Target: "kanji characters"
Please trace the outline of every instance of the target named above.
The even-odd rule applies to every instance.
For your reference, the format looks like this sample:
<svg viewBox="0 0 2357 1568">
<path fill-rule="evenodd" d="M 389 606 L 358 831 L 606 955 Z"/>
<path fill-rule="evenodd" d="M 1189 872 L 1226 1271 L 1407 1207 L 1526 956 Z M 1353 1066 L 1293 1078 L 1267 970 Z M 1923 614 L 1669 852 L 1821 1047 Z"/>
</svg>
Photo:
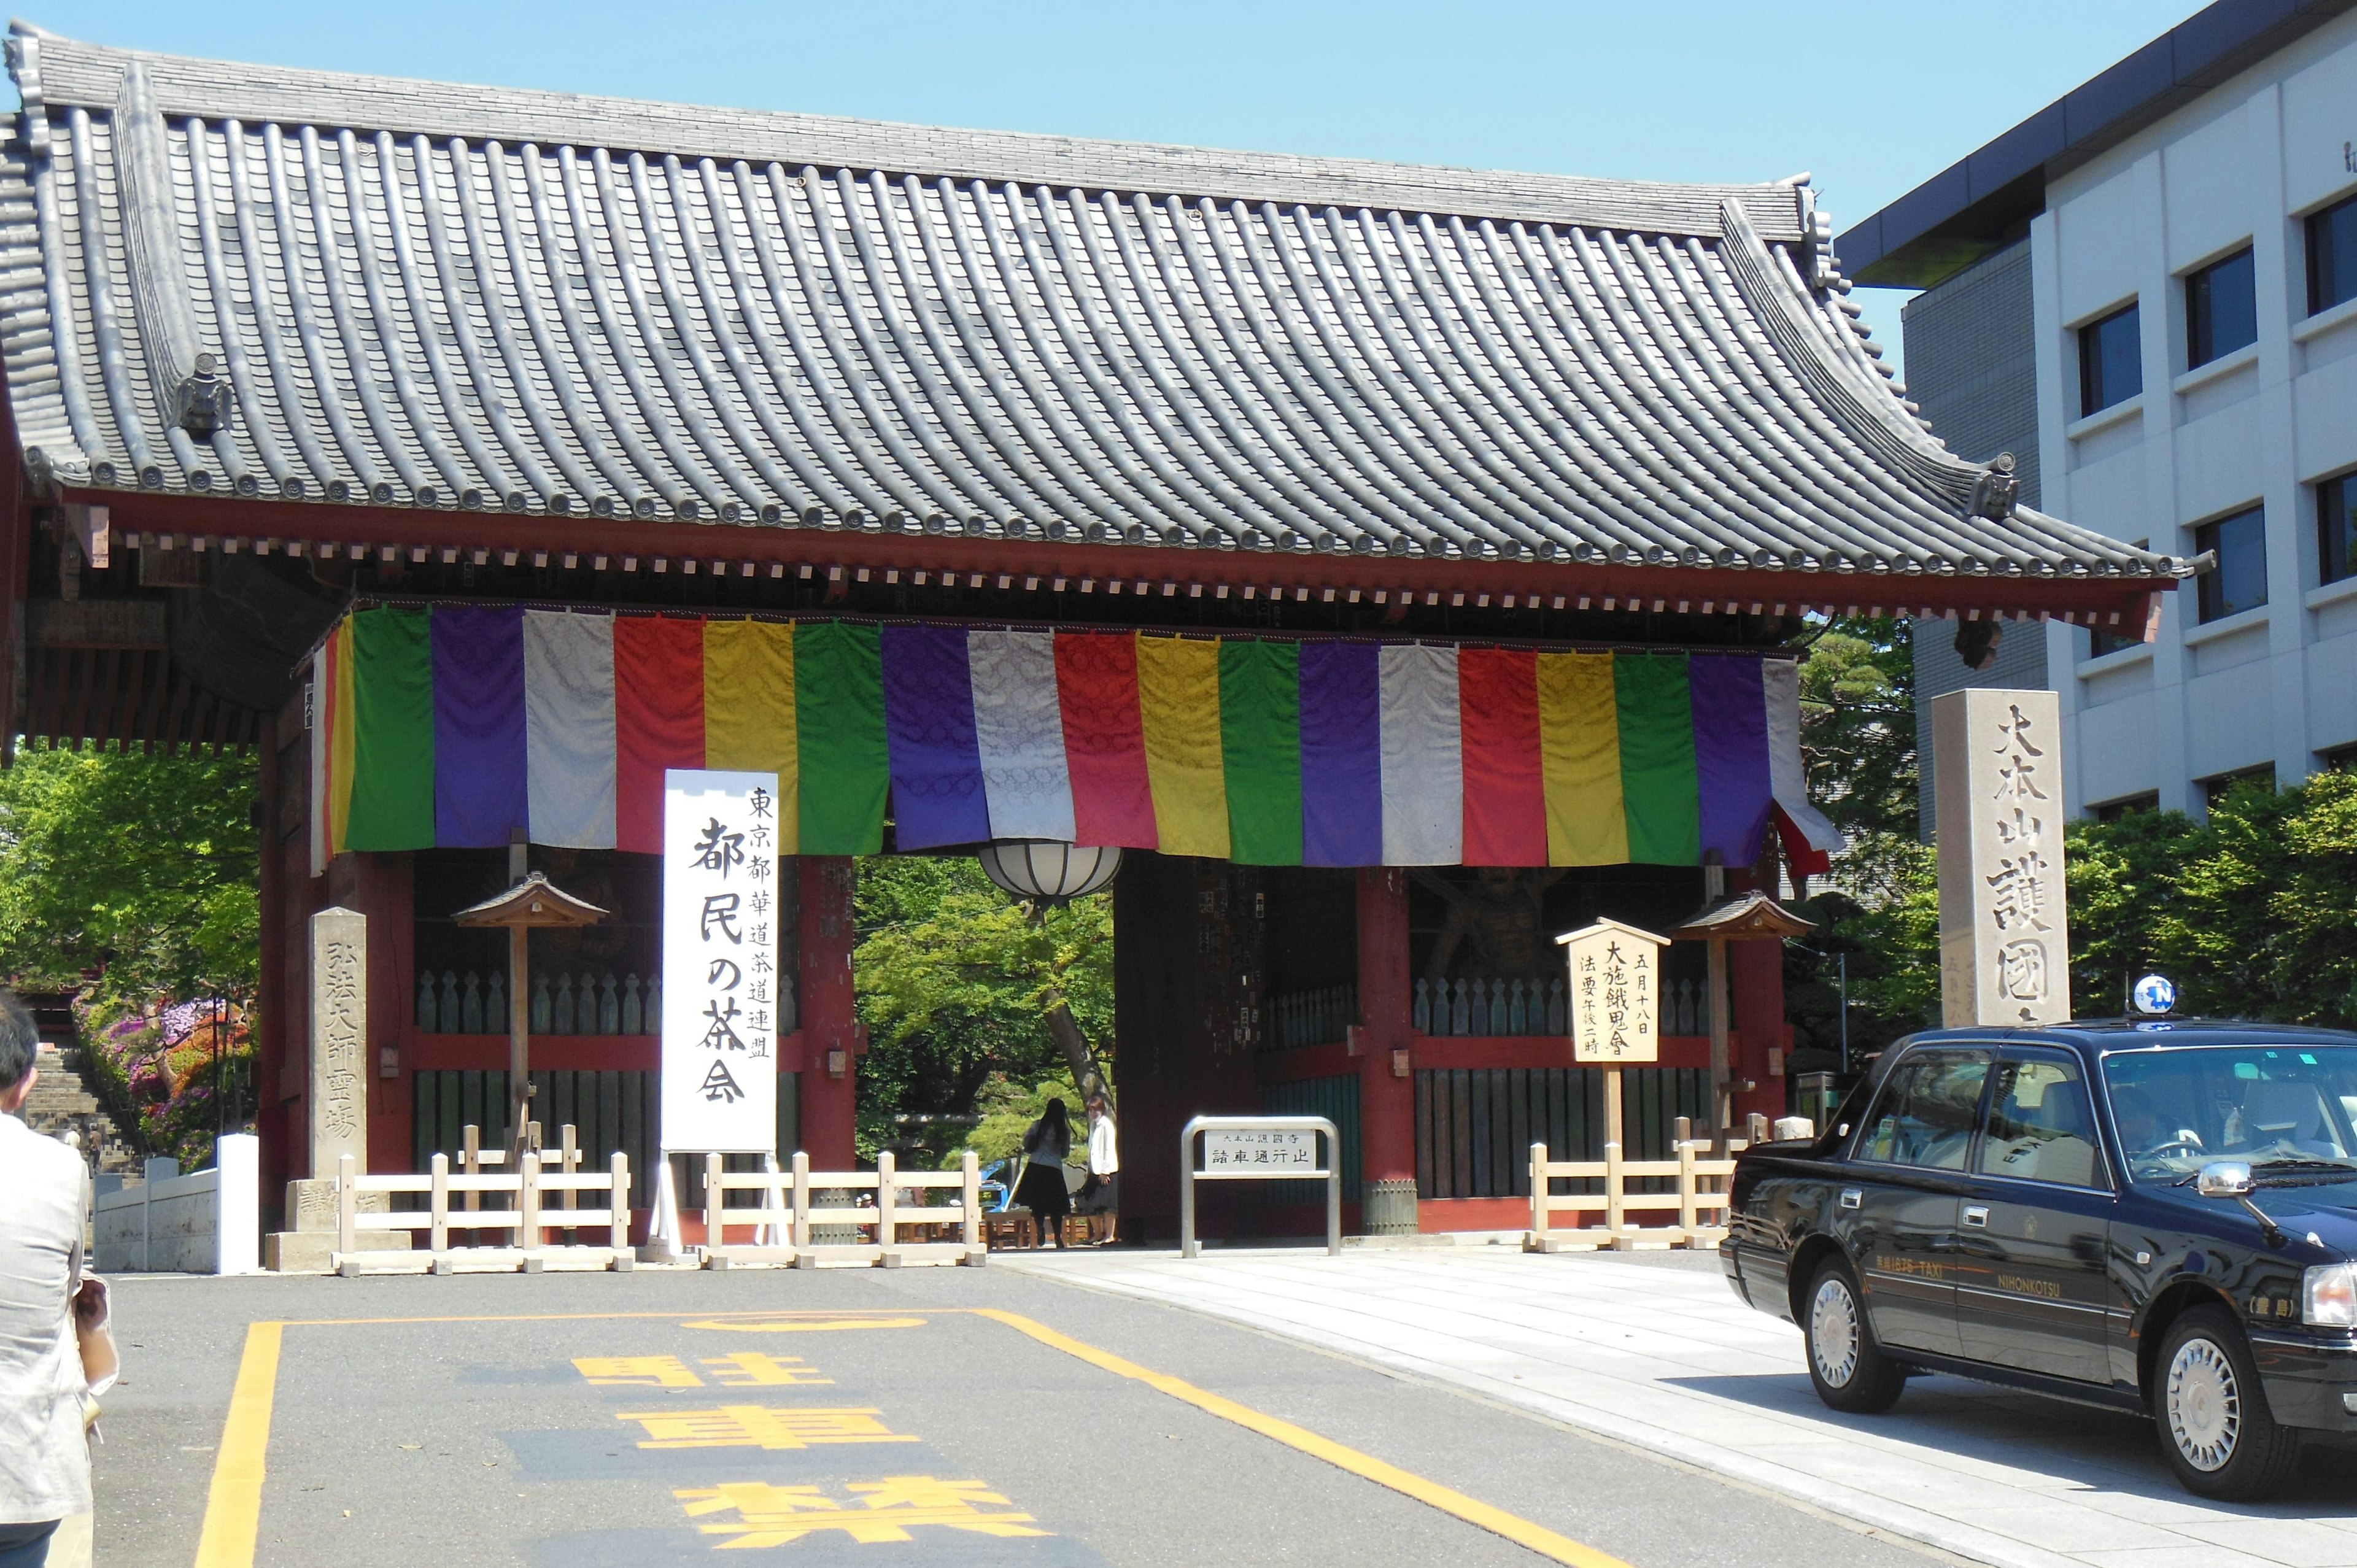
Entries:
<svg viewBox="0 0 2357 1568">
<path fill-rule="evenodd" d="M 922 1476 L 897 1476 L 876 1481 L 848 1483 L 853 1500 L 847 1505 L 824 1496 L 816 1486 L 779 1486 L 764 1483 L 738 1483 L 674 1491 L 691 1517 L 735 1511 L 737 1521 L 701 1524 L 703 1533 L 734 1536 L 723 1549 L 780 1546 L 819 1530 L 840 1530 L 859 1543 L 906 1542 L 916 1527 L 942 1527 L 1000 1538 L 1045 1536 L 1031 1514 L 1014 1511 L 985 1511 L 985 1504 L 1005 1509 L 1011 1500 L 978 1479 L 949 1480 Z"/>
<path fill-rule="evenodd" d="M 877 1408 L 778 1407 L 740 1404 L 712 1409 L 619 1412 L 617 1419 L 642 1423 L 649 1434 L 637 1446 L 652 1450 L 724 1447 L 755 1447 L 770 1450 L 790 1450 L 819 1445 L 915 1443 L 916 1436 L 893 1434 L 881 1423 Z"/>
</svg>

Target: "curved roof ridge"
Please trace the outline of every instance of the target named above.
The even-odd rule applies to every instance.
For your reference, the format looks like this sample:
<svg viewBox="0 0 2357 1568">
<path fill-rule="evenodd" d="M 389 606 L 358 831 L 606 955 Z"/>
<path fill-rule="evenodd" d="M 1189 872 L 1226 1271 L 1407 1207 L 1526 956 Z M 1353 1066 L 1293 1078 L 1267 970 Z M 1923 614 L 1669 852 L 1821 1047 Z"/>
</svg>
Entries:
<svg viewBox="0 0 2357 1568">
<path fill-rule="evenodd" d="M 301 68 L 264 67 L 119 48 L 66 38 L 18 21 L 11 31 L 38 45 L 38 81 L 19 81 L 52 107 L 112 108 L 135 65 L 148 73 L 155 107 L 166 115 L 305 123 L 412 134 L 736 160 L 1137 193 L 1374 209 L 1718 237 L 1722 204 L 1735 203 L 1770 241 L 1801 240 L 1804 220 L 1795 184 L 1674 184 L 926 125 L 786 112 L 738 110 L 538 90 L 467 85 Z"/>
</svg>

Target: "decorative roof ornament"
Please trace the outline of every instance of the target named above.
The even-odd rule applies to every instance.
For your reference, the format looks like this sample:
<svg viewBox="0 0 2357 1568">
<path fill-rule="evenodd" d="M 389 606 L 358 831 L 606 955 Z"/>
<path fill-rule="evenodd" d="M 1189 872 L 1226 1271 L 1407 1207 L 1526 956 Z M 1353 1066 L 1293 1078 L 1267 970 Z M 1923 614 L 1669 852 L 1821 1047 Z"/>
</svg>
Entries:
<svg viewBox="0 0 2357 1568">
<path fill-rule="evenodd" d="M 2002 452 L 1990 460 L 1973 489 L 1970 504 L 1971 514 L 1995 521 L 2007 521 L 2012 517 L 2016 507 L 2019 486 L 2016 471 L 2016 459 L 2012 452 Z"/>
</svg>

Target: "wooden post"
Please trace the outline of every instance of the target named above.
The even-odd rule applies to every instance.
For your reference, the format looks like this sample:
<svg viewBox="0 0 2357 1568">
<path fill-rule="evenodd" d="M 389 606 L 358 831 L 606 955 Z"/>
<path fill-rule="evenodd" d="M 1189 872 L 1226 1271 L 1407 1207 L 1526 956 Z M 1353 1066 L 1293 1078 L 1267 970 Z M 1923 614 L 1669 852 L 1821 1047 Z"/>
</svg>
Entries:
<svg viewBox="0 0 2357 1568">
<path fill-rule="evenodd" d="M 538 1147 L 536 1136 L 527 1143 L 526 1126 L 531 1108 L 528 1028 L 528 930 L 522 926 L 510 927 L 510 1045 L 509 1082 L 511 1108 L 509 1146 L 512 1162 L 524 1149 Z"/>
<path fill-rule="evenodd" d="M 1536 1240 L 1543 1243 L 1548 1239 L 1550 1211 L 1548 1207 L 1549 1181 L 1546 1171 L 1547 1151 L 1544 1143 L 1534 1143 L 1530 1149 L 1530 1176 L 1532 1208 L 1531 1229 Z"/>
<path fill-rule="evenodd" d="M 348 1255 L 357 1252 L 357 1219 L 356 1160 L 350 1152 L 338 1157 L 339 1251 Z"/>
<path fill-rule="evenodd" d="M 461 1169 L 469 1177 L 479 1176 L 481 1170 L 480 1149 L 480 1127 L 476 1124 L 467 1124 L 463 1130 L 463 1145 Z M 463 1207 L 469 1211 L 479 1210 L 480 1207 L 480 1193 L 470 1189 L 464 1195 Z"/>
<path fill-rule="evenodd" d="M 536 1153 L 526 1151 L 522 1157 L 519 1203 L 518 1246 L 527 1251 L 539 1250 L 543 1244 L 540 1224 L 541 1197 L 538 1185 L 540 1160 Z"/>
<path fill-rule="evenodd" d="M 977 1155 L 970 1149 L 963 1154 L 961 1161 L 961 1201 L 962 1205 L 961 1240 L 969 1252 L 982 1246 L 981 1229 L 981 1202 Z"/>
<path fill-rule="evenodd" d="M 1716 1127 L 1724 1130 L 1732 1126 L 1731 1076 L 1727 941 L 1722 938 L 1712 938 L 1706 941 L 1710 1079 L 1713 1112 Z M 1725 896 L 1725 869 L 1717 851 L 1706 856 L 1706 907 L 1716 907 Z"/>
<path fill-rule="evenodd" d="M 618 1149 L 612 1155 L 609 1167 L 610 1247 L 619 1253 L 629 1246 L 628 1238 L 630 1217 L 630 1192 L 628 1155 Z"/>
<path fill-rule="evenodd" d="M 1624 1177 L 1622 1174 L 1622 1149 L 1620 1141 L 1614 1139 L 1608 1142 L 1605 1148 L 1606 1176 L 1606 1228 L 1612 1245 L 1620 1245 L 1623 1223 Z"/>
<path fill-rule="evenodd" d="M 1609 1144 L 1621 1144 L 1624 1141 L 1622 1087 L 1622 1070 L 1617 1068 L 1608 1068 L 1604 1069 L 1606 1090 L 1606 1140 Z"/>
<path fill-rule="evenodd" d="M 582 1155 L 576 1142 L 576 1130 L 574 1124 L 566 1123 L 561 1127 L 561 1163 L 563 1174 L 567 1176 L 575 1175 Z M 574 1189 L 568 1187 L 563 1192 L 560 1202 L 562 1208 L 569 1210 L 576 1207 L 576 1195 Z"/>
<path fill-rule="evenodd" d="M 878 1246 L 886 1250 L 888 1260 L 899 1244 L 897 1214 L 896 1162 L 890 1151 L 885 1150 L 878 1153 L 877 1167 L 877 1186 L 876 1233 Z"/>
<path fill-rule="evenodd" d="M 1748 1117 L 1746 1129 L 1747 1138 L 1750 1145 L 1769 1142 L 1769 1120 L 1763 1113 L 1754 1112 Z"/>
<path fill-rule="evenodd" d="M 807 1152 L 797 1150 L 791 1157 L 791 1200 L 792 1209 L 791 1244 L 799 1251 L 810 1247 L 812 1227 L 810 1216 L 811 1201 L 810 1162 Z"/>
<path fill-rule="evenodd" d="M 724 1243 L 725 1220 L 723 1211 L 725 1190 L 722 1185 L 722 1156 L 716 1153 L 706 1153 L 705 1164 L 705 1195 L 704 1201 L 706 1252 L 708 1256 L 714 1254 Z"/>
<path fill-rule="evenodd" d="M 430 1167 L 431 1178 L 430 1213 L 431 1222 L 429 1250 L 438 1257 L 448 1250 L 449 1165 L 447 1154 L 438 1152 L 433 1155 Z"/>
<path fill-rule="evenodd" d="M 1697 1225 L 1696 1184 L 1695 1145 L 1682 1133 L 1677 1143 L 1680 1240 L 1689 1246 L 1693 1244 Z"/>
</svg>

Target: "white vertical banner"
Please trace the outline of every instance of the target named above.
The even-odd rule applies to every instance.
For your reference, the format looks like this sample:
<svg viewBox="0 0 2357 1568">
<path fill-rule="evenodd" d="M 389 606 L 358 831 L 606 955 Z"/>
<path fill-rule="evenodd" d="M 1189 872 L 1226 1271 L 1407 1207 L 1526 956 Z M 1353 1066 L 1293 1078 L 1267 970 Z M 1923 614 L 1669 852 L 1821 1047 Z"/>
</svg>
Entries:
<svg viewBox="0 0 2357 1568">
<path fill-rule="evenodd" d="M 777 822 L 779 779 L 775 773 L 673 769 L 666 771 L 664 805 L 661 1136 L 665 1152 L 776 1153 L 779 868 Z"/>
</svg>

